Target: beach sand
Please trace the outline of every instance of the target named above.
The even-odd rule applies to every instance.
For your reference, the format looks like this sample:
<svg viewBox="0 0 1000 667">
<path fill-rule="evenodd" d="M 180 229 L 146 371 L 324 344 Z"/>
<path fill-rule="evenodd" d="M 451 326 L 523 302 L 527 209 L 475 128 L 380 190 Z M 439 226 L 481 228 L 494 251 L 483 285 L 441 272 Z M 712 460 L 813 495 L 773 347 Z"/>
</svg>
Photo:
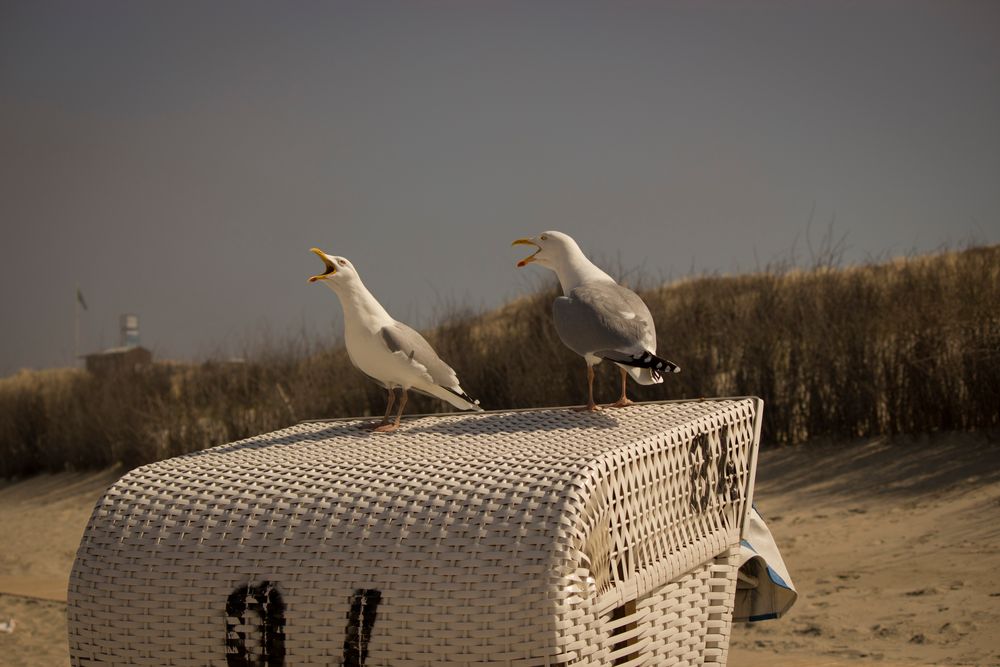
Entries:
<svg viewBox="0 0 1000 667">
<path fill-rule="evenodd" d="M 1000 441 L 983 435 L 946 434 L 929 437 L 822 444 L 761 452 L 755 498 L 778 544 L 801 597 L 783 619 L 733 626 L 729 666 L 734 667 L 818 667 L 932 665 L 1000 665 L 1000 463 Z M 121 471 L 45 475 L 0 486 L 0 623 L 15 619 L 14 633 L 0 632 L 0 663 L 11 666 L 68 666 L 64 598 L 74 553 L 94 504 Z"/>
<path fill-rule="evenodd" d="M 43 667 L 69 665 L 65 613 L 65 603 L 69 574 L 77 547 L 94 506 L 104 492 L 121 474 L 120 469 L 96 473 L 69 473 L 42 475 L 14 483 L 0 483 L 0 623 L 15 620 L 15 630 L 10 633 L 0 632 L 0 664 L 12 667 Z"/>
</svg>

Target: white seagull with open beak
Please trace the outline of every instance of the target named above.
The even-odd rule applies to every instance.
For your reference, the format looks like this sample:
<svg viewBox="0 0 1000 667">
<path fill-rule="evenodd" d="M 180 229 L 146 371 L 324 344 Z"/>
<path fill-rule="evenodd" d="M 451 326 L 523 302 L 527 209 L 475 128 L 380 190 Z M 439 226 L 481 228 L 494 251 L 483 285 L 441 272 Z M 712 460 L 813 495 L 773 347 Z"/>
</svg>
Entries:
<svg viewBox="0 0 1000 667">
<path fill-rule="evenodd" d="M 481 411 L 478 402 L 469 397 L 461 387 L 455 371 L 444 362 L 418 332 L 391 317 L 365 286 L 350 261 L 342 257 L 329 255 L 314 247 L 312 251 L 324 262 L 325 272 L 309 278 L 309 282 L 322 282 L 338 296 L 344 313 L 346 350 L 354 366 L 388 390 L 388 405 L 382 422 L 373 429 L 378 432 L 391 432 L 397 429 L 411 389 L 447 402 L 459 409 Z M 395 388 L 402 389 L 394 422 L 390 423 L 389 418 L 395 399 Z"/>
<path fill-rule="evenodd" d="M 611 407 L 622 407 L 633 404 L 626 396 L 626 377 L 630 376 L 637 382 L 645 385 L 662 383 L 662 372 L 674 373 L 680 370 L 677 365 L 656 355 L 656 337 L 654 321 L 648 308 L 638 295 L 615 282 L 610 276 L 588 260 L 574 240 L 563 232 L 547 231 L 537 237 L 517 239 L 511 245 L 525 244 L 538 248 L 533 254 L 517 263 L 518 267 L 536 263 L 555 272 L 565 295 L 555 299 L 553 306 L 554 323 L 559 337 L 567 347 L 584 357 L 587 365 L 588 389 L 588 402 L 585 409 L 591 411 L 599 409 L 593 398 L 593 366 L 606 359 L 618 365 L 621 373 L 621 397 Z"/>
</svg>

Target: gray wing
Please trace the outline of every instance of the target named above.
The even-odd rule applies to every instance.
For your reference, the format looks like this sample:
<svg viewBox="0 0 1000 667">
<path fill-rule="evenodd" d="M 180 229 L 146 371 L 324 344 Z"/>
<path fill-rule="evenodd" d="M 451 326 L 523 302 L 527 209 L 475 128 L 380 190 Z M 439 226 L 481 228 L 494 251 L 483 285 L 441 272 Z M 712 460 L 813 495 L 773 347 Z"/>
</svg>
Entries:
<svg viewBox="0 0 1000 667">
<path fill-rule="evenodd" d="M 558 335 L 567 347 L 582 355 L 591 354 L 598 351 L 614 351 L 634 355 L 646 351 L 655 352 L 656 338 L 652 316 L 643 301 L 631 290 L 616 284 L 594 284 L 577 287 L 566 296 L 557 298 L 553 305 L 553 316 Z"/>
<path fill-rule="evenodd" d="M 411 361 L 425 368 L 427 373 L 435 384 L 448 388 L 458 386 L 459 382 L 455 371 L 440 358 L 430 345 L 419 333 L 403 323 L 397 322 L 382 328 L 380 333 L 390 352 L 400 352 L 407 356 Z"/>
</svg>

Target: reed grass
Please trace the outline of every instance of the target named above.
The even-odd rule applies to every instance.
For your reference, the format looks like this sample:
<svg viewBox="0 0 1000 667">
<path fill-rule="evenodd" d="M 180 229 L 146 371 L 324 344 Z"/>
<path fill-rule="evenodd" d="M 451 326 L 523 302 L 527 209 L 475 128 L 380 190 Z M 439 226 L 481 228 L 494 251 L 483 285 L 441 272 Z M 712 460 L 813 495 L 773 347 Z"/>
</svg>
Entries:
<svg viewBox="0 0 1000 667">
<path fill-rule="evenodd" d="M 629 386 L 632 398 L 643 400 L 754 394 L 765 399 L 764 445 L 790 445 L 821 436 L 846 437 L 997 428 L 1000 419 L 1000 245 L 842 268 L 824 262 L 807 271 L 773 268 L 748 275 L 695 277 L 641 292 L 657 321 L 660 353 L 683 368 L 655 387 Z M 129 467 L 274 430 L 303 419 L 383 414 L 386 393 L 352 367 L 342 345 L 272 340 L 243 363 L 210 362 L 198 365 L 158 365 L 101 378 L 73 369 L 23 373 L 0 380 L 0 477 L 24 476 L 42 471 L 99 468 L 120 462 Z M 465 388 L 488 409 L 579 404 L 585 399 L 585 365 L 556 336 L 551 319 L 551 300 L 558 294 L 554 284 L 488 313 L 449 316 L 426 335 L 444 359 L 457 370 Z M 617 398 L 617 372 L 603 363 L 596 384 L 598 399 L 608 402 Z M 414 397 L 408 412 L 443 411 L 451 408 L 426 397 Z"/>
</svg>

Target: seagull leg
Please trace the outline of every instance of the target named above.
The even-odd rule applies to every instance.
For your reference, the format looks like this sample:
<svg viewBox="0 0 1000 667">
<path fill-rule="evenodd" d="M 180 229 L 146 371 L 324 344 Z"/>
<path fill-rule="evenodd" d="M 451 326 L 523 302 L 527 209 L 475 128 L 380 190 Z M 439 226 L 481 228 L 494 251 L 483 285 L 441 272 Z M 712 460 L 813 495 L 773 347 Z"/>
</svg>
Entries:
<svg viewBox="0 0 1000 667">
<path fill-rule="evenodd" d="M 627 373 L 625 369 L 619 367 L 621 378 L 621 396 L 618 401 L 608 406 L 609 407 L 619 408 L 629 406 L 634 404 L 634 402 L 627 398 L 626 389 Z"/>
<path fill-rule="evenodd" d="M 592 366 L 588 363 L 587 367 L 588 387 L 588 401 L 587 405 L 577 409 L 577 411 L 583 411 L 594 412 L 601 409 L 595 402 L 593 396 L 593 382 L 595 373 Z"/>
<path fill-rule="evenodd" d="M 394 388 L 388 386 L 388 400 L 385 414 L 380 424 L 369 423 L 362 426 L 361 428 L 367 430 L 374 430 L 381 426 L 388 424 L 391 411 L 395 401 L 395 393 Z"/>
<path fill-rule="evenodd" d="M 398 429 L 400 422 L 402 413 L 408 400 L 408 391 L 404 386 L 401 391 L 399 406 L 394 423 L 387 423 L 375 428 L 375 432 L 381 432 L 383 433 L 392 432 Z"/>
</svg>

